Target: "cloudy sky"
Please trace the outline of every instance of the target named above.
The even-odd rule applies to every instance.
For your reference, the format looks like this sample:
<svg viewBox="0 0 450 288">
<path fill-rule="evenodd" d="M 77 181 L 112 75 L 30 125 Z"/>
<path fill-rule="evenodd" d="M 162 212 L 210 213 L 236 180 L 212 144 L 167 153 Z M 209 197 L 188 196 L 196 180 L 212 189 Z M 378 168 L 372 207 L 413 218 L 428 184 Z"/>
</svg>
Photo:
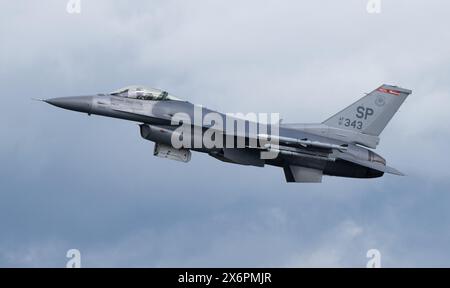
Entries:
<svg viewBox="0 0 450 288">
<path fill-rule="evenodd" d="M 450 1 L 382 0 L 381 14 L 368 14 L 365 0 L 331 1 L 220 0 L 210 1 L 131 1 L 81 0 L 81 14 L 67 14 L 65 0 L 19 1 L 0 0 L 0 206 L 0 267 L 65 267 L 67 249 L 80 249 L 83 267 L 228 267 L 308 267 L 312 266 L 365 267 L 367 250 L 374 248 L 381 252 L 381 265 L 387 267 L 409 267 L 450 266 L 450 180 L 448 146 L 450 139 L 450 34 Z M 191 163 L 187 164 L 157 158 L 152 155 L 153 144 L 140 138 L 136 123 L 80 114 L 58 109 L 29 99 L 107 92 L 132 83 L 164 88 L 176 96 L 226 112 L 280 112 L 285 122 L 319 122 L 383 83 L 393 84 L 414 90 L 382 135 L 382 141 L 377 151 L 388 159 L 390 165 L 406 173 L 406 177 L 387 176 L 372 180 L 357 180 L 326 177 L 323 184 L 286 184 L 281 170 L 273 167 L 255 168 L 226 164 L 195 152 Z"/>
</svg>

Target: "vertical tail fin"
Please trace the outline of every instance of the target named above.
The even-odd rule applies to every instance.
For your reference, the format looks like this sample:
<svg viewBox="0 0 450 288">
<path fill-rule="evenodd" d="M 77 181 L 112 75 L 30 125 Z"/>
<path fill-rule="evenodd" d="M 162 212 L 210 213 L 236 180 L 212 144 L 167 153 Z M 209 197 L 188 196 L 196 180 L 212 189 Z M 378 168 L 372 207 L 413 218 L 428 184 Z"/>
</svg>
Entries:
<svg viewBox="0 0 450 288">
<path fill-rule="evenodd" d="M 354 103 L 325 121 L 322 123 L 328 126 L 343 129 L 349 130 L 375 136 L 379 136 L 393 116 L 407 97 L 407 96 L 413 92 L 410 90 L 388 85 L 382 85 L 382 86 L 373 91 Z"/>
</svg>

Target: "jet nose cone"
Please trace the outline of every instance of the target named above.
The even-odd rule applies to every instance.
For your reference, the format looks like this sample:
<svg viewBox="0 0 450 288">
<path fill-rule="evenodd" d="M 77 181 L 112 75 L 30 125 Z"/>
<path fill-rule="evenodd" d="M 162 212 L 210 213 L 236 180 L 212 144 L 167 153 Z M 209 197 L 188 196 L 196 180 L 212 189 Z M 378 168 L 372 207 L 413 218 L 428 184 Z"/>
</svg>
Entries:
<svg viewBox="0 0 450 288">
<path fill-rule="evenodd" d="M 60 108 L 76 111 L 81 112 L 90 113 L 92 108 L 93 96 L 76 96 L 74 97 L 65 97 L 55 98 L 44 100 L 45 102 Z"/>
</svg>

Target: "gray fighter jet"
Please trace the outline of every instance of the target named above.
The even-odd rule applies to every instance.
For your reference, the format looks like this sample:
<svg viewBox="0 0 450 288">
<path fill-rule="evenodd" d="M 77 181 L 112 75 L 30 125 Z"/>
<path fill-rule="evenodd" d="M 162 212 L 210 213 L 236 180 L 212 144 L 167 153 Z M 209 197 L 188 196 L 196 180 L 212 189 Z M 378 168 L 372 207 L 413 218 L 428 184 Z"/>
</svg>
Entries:
<svg viewBox="0 0 450 288">
<path fill-rule="evenodd" d="M 58 107 L 83 113 L 99 115 L 138 122 L 141 136 L 145 139 L 155 142 L 154 151 L 155 156 L 186 162 L 191 159 L 191 151 L 204 152 L 224 162 L 261 167 L 267 164 L 283 168 L 287 182 L 321 182 L 323 175 L 358 178 L 373 178 L 380 177 L 386 173 L 404 175 L 399 171 L 386 165 L 386 160 L 371 150 L 376 148 L 380 140 L 379 136 L 400 106 L 412 91 L 395 86 L 383 85 L 320 124 L 287 124 L 279 122 L 272 125 L 232 116 L 229 122 L 229 115 L 216 112 L 180 99 L 162 90 L 140 86 L 130 86 L 110 93 L 93 95 L 47 99 L 42 101 Z M 208 134 L 215 145 L 204 143 L 200 138 Z M 243 132 L 237 128 L 239 120 L 244 128 Z M 272 153 L 270 157 L 262 157 L 263 152 Z M 241 146 L 227 144 L 230 139 Z M 176 146 L 173 139 L 178 141 Z"/>
</svg>

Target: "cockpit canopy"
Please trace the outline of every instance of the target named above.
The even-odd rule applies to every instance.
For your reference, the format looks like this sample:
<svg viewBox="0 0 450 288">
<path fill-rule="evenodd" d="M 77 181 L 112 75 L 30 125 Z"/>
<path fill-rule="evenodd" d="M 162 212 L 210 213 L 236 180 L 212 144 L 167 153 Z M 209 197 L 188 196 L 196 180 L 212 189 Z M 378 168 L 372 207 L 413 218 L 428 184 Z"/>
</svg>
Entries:
<svg viewBox="0 0 450 288">
<path fill-rule="evenodd" d="M 132 86 L 128 86 L 112 92 L 109 94 L 111 95 L 123 97 L 130 98 L 145 100 L 161 101 L 170 100 L 181 100 L 169 94 L 167 92 L 159 89 L 146 87 L 137 85 Z"/>
</svg>

